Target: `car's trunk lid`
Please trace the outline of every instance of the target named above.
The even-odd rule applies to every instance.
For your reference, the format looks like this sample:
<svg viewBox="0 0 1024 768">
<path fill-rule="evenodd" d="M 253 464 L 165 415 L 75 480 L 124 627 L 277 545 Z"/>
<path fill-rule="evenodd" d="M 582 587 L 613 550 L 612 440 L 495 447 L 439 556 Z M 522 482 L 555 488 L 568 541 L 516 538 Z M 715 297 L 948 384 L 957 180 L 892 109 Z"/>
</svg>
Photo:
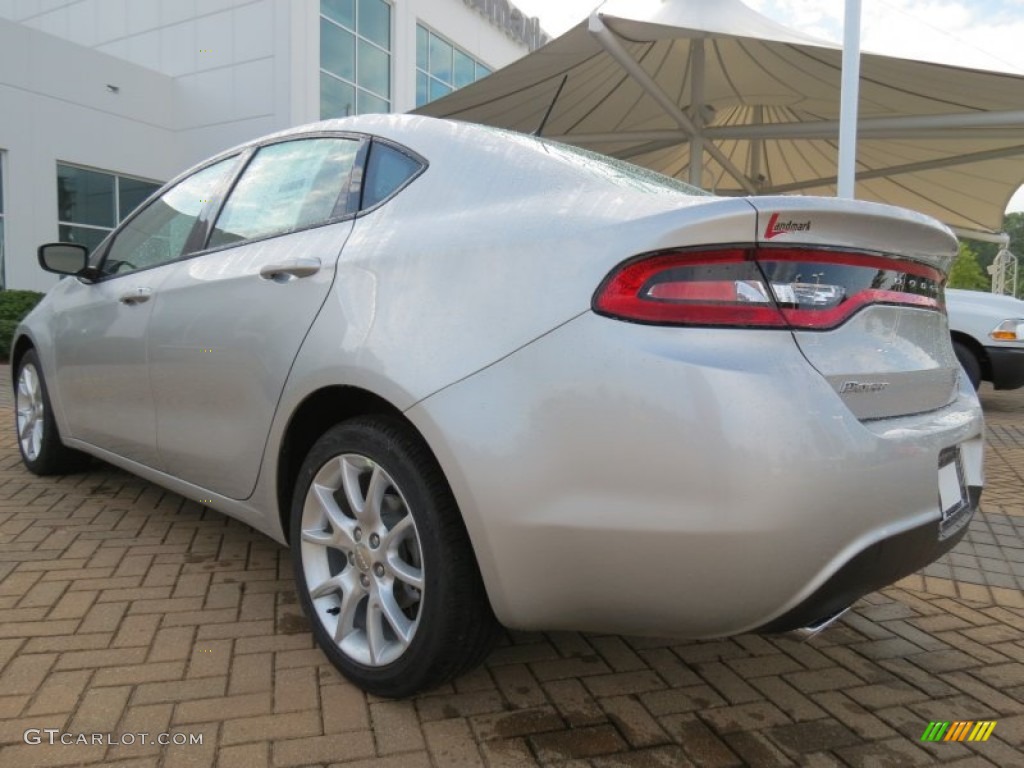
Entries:
<svg viewBox="0 0 1024 768">
<path fill-rule="evenodd" d="M 952 350 L 941 290 L 958 245 L 951 232 L 929 217 L 889 206 L 824 198 L 762 197 L 748 199 L 757 212 L 757 259 L 791 323 L 795 340 L 807 360 L 820 372 L 859 419 L 878 419 L 937 409 L 956 398 L 959 367 Z M 847 302 L 864 302 L 862 308 Z"/>
</svg>

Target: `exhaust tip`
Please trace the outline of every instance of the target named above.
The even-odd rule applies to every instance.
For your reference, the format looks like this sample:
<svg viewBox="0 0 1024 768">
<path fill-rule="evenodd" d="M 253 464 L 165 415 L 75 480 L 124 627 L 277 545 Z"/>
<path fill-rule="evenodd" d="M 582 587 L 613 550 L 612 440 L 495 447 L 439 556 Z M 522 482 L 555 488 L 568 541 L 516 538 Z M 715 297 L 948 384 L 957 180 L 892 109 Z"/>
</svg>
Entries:
<svg viewBox="0 0 1024 768">
<path fill-rule="evenodd" d="M 800 642 L 806 642 L 822 632 L 837 621 L 850 610 L 849 606 L 813 622 L 807 626 L 786 632 L 783 636 L 791 638 Z"/>
</svg>

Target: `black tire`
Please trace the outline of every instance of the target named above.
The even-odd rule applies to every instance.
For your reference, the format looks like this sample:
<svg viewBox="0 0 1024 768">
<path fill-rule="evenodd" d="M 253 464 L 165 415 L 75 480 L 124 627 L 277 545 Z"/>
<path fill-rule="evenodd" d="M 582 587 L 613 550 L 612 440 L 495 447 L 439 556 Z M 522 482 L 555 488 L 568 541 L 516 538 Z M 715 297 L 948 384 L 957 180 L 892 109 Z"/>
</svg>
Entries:
<svg viewBox="0 0 1024 768">
<path fill-rule="evenodd" d="M 300 469 L 291 510 L 290 539 L 299 600 L 310 622 L 316 642 L 343 675 L 366 691 L 382 697 L 399 698 L 438 686 L 481 662 L 494 644 L 498 630 L 461 515 L 443 473 L 422 439 L 397 418 L 373 416 L 352 419 L 332 427 L 313 446 Z M 363 538 L 361 554 L 313 542 L 305 548 L 302 533 L 308 493 L 314 479 L 346 454 L 364 457 L 390 475 L 392 499 L 404 501 L 399 508 L 413 520 L 423 586 L 422 591 L 413 589 L 417 625 L 407 645 L 396 658 L 377 664 L 361 662 L 342 649 L 326 626 L 341 622 L 341 590 L 317 597 L 314 605 L 303 559 L 330 564 L 331 577 L 350 572 L 368 587 L 378 563 L 369 566 L 368 557 L 384 558 L 384 534 L 375 546 L 370 538 Z M 353 600 L 361 605 L 363 628 L 354 630 L 355 642 L 362 636 L 370 647 L 368 617 L 374 593 L 355 588 Z M 333 496 L 342 512 L 352 508 L 340 489 Z M 320 503 L 311 499 L 307 522 L 319 513 Z M 362 528 L 358 518 L 351 514 L 345 524 Z M 383 581 L 373 580 L 373 589 L 384 591 Z M 323 536 L 330 536 L 334 527 L 328 520 Z M 368 534 L 354 533 L 347 546 Z M 360 614 L 353 620 L 358 627 Z"/>
<path fill-rule="evenodd" d="M 980 385 L 981 379 L 981 367 L 980 362 L 975 354 L 969 347 L 958 341 L 954 341 L 953 346 L 955 354 L 973 387 L 977 391 Z"/>
<path fill-rule="evenodd" d="M 53 413 L 47 387 L 35 349 L 30 349 L 20 358 L 14 380 L 15 408 L 16 416 L 15 421 L 16 439 L 23 462 L 29 471 L 40 476 L 71 474 L 84 468 L 90 463 L 90 456 L 63 445 Z M 20 385 L 27 368 L 38 378 L 38 394 L 35 417 L 39 420 L 38 409 L 42 411 L 41 417 L 42 433 L 38 449 L 34 458 L 29 455 L 18 431 L 19 415 L 32 407 L 32 399 L 25 393 Z"/>
</svg>

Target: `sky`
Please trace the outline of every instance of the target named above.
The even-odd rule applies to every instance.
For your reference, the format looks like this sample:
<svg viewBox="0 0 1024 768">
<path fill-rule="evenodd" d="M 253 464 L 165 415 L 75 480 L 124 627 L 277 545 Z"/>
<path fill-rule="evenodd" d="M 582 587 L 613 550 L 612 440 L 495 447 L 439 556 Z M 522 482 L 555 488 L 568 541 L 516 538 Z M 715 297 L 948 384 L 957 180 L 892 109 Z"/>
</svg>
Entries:
<svg viewBox="0 0 1024 768">
<path fill-rule="evenodd" d="M 869 51 L 971 67 L 1024 74 L 1024 0 L 862 0 L 862 48 Z M 745 4 L 782 24 L 833 42 L 841 42 L 845 0 L 744 0 Z M 511 0 L 527 15 L 538 17 L 544 30 L 554 37 L 583 20 L 600 0 Z M 1024 190 L 1023 186 L 1010 202 L 1007 211 L 1024 211 Z"/>
</svg>

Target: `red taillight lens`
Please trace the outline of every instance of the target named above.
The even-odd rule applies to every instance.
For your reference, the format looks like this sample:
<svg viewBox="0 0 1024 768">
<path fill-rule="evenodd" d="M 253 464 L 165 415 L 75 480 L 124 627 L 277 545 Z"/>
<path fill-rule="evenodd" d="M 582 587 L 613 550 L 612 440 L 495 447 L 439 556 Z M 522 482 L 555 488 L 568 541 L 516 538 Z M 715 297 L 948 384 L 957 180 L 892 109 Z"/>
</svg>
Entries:
<svg viewBox="0 0 1024 768">
<path fill-rule="evenodd" d="M 636 322 L 676 325 L 785 327 L 786 323 L 770 294 L 758 267 L 746 250 L 735 249 L 710 252 L 688 252 L 664 254 L 634 261 L 622 267 L 607 278 L 594 300 L 595 311 L 609 316 Z"/>
<path fill-rule="evenodd" d="M 631 322 L 674 325 L 817 329 L 835 328 L 863 307 L 873 304 L 896 304 L 942 310 L 941 293 L 944 277 L 940 271 L 924 265 L 880 256 L 808 249 L 740 248 L 711 251 L 671 252 L 633 260 L 614 271 L 599 288 L 594 300 L 595 312 Z"/>
</svg>

